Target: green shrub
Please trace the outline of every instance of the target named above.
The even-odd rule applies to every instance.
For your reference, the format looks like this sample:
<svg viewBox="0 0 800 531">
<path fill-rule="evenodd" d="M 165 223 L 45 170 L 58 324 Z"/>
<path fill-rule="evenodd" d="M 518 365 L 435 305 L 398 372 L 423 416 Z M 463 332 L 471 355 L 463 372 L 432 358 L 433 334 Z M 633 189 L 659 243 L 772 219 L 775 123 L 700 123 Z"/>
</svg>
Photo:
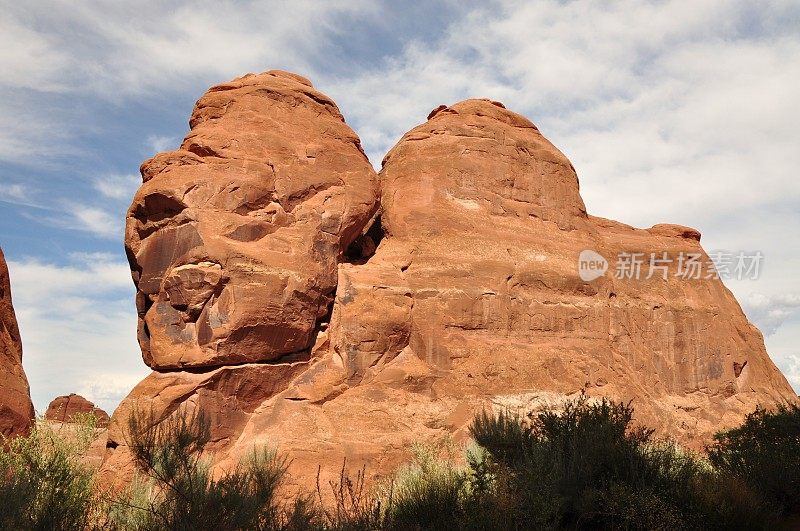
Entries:
<svg viewBox="0 0 800 531">
<path fill-rule="evenodd" d="M 274 530 L 311 528 L 317 516 L 310 502 L 304 498 L 298 498 L 292 503 L 284 504 L 279 501 L 278 491 L 285 477 L 288 462 L 271 450 L 254 450 L 249 459 L 217 478 L 212 477 L 208 463 L 202 457 L 202 452 L 210 438 L 210 423 L 203 413 L 190 415 L 183 410 L 158 423 L 152 413 L 135 412 L 129 417 L 127 442 L 139 469 L 150 481 L 150 485 L 140 485 L 124 498 L 116 501 L 110 514 L 111 524 L 120 528 L 146 530 L 168 529 L 177 530 L 211 529 L 220 530 Z"/>
<path fill-rule="evenodd" d="M 93 492 L 92 473 L 81 462 L 82 456 L 93 440 L 96 420 L 93 415 L 73 417 L 74 424 L 69 426 L 70 430 L 61 431 L 40 419 L 29 436 L 0 441 L 0 529 L 51 530 L 80 530 L 92 527 L 102 510 L 102 502 Z"/>
<path fill-rule="evenodd" d="M 434 446 L 416 445 L 411 449 L 414 457 L 411 463 L 398 471 L 392 479 L 388 496 L 384 494 L 386 510 L 384 526 L 396 529 L 446 529 L 457 528 L 464 517 L 464 501 L 468 493 L 468 477 L 466 471 L 454 465 L 455 456 L 452 444 L 445 444 L 442 449 Z"/>
<path fill-rule="evenodd" d="M 759 408 L 747 416 L 745 422 L 739 427 L 719 433 L 715 436 L 715 442 L 707 449 L 711 463 L 721 471 L 737 479 L 775 504 L 787 515 L 800 515 L 800 407 L 796 405 L 781 405 L 772 411 Z"/>
<path fill-rule="evenodd" d="M 506 513 L 511 512 L 517 528 L 616 529 L 749 529 L 767 528 L 775 522 L 776 516 L 770 506 L 761 502 L 760 497 L 726 475 L 719 474 L 699 456 L 682 451 L 674 444 L 654 440 L 652 430 L 632 426 L 633 410 L 629 404 L 614 403 L 605 399 L 591 401 L 585 395 L 566 404 L 562 412 L 544 412 L 524 419 L 505 413 L 494 416 L 485 413 L 477 416 L 472 424 L 472 434 L 477 443 L 486 448 L 495 465 L 496 486 L 494 495 L 503 498 L 494 505 L 504 505 Z"/>
<path fill-rule="evenodd" d="M 330 483 L 335 503 L 326 509 L 318 479 L 319 507 L 306 497 L 288 498 L 284 485 L 288 462 L 270 449 L 257 450 L 231 470 L 214 476 L 203 454 L 210 440 L 209 420 L 201 413 L 189 415 L 184 409 L 159 422 L 151 413 L 135 412 L 129 419 L 126 440 L 141 475 L 126 492 L 110 502 L 94 494 L 91 472 L 82 465 L 82 456 L 94 438 L 94 416 L 89 416 L 68 436 L 41 422 L 29 437 L 5 441 L 0 454 L 0 529 L 94 529 L 157 530 L 163 529 L 280 530 L 317 529 L 351 531 L 380 529 L 395 530 L 453 529 L 479 530 L 506 529 L 765 529 L 780 526 L 780 515 L 798 514 L 800 459 L 800 407 L 786 405 L 773 411 L 757 410 L 738 428 L 718 434 L 705 459 L 670 442 L 654 439 L 652 430 L 634 427 L 631 405 L 581 397 L 565 404 L 564 410 L 521 416 L 506 413 L 477 415 L 470 429 L 475 442 L 461 462 L 451 444 L 413 447 L 414 460 L 373 491 L 366 488 L 364 467 L 351 479 L 343 462 L 339 480 Z"/>
<path fill-rule="evenodd" d="M 585 395 L 556 412 L 547 412 L 523 418 L 504 412 L 497 415 L 481 414 L 475 417 L 471 431 L 478 445 L 467 452 L 465 466 L 457 465 L 452 447 L 443 455 L 432 447 L 414 447 L 414 460 L 375 493 L 364 493 L 362 470 L 352 482 L 342 470 L 342 480 L 333 484 L 338 510 L 327 518 L 326 528 L 348 530 L 375 529 L 419 530 L 430 529 L 633 529 L 652 530 L 693 529 L 766 529 L 778 522 L 772 507 L 741 482 L 727 474 L 720 474 L 698 455 L 683 451 L 672 442 L 654 440 L 652 430 L 632 426 L 633 412 L 631 406 L 603 400 L 591 401 Z"/>
</svg>

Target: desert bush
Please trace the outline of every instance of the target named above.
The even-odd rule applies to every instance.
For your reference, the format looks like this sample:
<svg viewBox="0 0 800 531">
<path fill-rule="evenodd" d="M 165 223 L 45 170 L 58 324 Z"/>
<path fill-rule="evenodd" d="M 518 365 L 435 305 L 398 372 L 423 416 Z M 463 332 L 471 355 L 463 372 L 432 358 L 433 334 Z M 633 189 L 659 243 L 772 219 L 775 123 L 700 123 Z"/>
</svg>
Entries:
<svg viewBox="0 0 800 531">
<path fill-rule="evenodd" d="M 606 400 L 590 401 L 585 395 L 565 404 L 564 409 L 522 417 L 506 412 L 476 415 L 471 430 L 477 446 L 468 450 L 464 465 L 458 465 L 452 449 L 443 453 L 432 447 L 415 447 L 413 463 L 403 468 L 376 492 L 364 491 L 362 470 L 353 481 L 346 477 L 343 466 L 340 481 L 332 484 L 339 509 L 333 518 L 328 514 L 327 529 L 477 529 L 623 529 L 661 530 L 684 529 L 767 529 L 778 522 L 774 508 L 742 481 L 719 471 L 699 455 L 681 450 L 674 442 L 654 440 L 652 430 L 634 426 L 632 407 Z"/>
<path fill-rule="evenodd" d="M 297 498 L 292 502 L 281 502 L 278 493 L 284 479 L 288 462 L 271 449 L 254 450 L 247 460 L 216 478 L 212 477 L 210 468 L 202 453 L 210 438 L 210 424 L 204 413 L 190 414 L 182 410 L 158 423 L 151 412 L 136 411 L 129 416 L 126 440 L 138 468 L 149 482 L 139 484 L 123 498 L 116 500 L 110 515 L 110 525 L 120 528 L 144 530 L 170 529 L 177 530 L 211 529 L 220 530 L 282 530 L 311 528 L 318 515 L 307 498 Z"/>
<path fill-rule="evenodd" d="M 324 528 L 330 530 L 417 529 L 449 529 L 462 528 L 463 505 L 468 493 L 468 471 L 463 467 L 455 466 L 454 446 L 448 440 L 444 444 L 416 445 L 412 447 L 412 461 L 398 470 L 389 478 L 370 489 L 365 487 L 365 468 L 360 468 L 353 477 L 347 472 L 346 461 L 342 466 L 338 480 L 329 482 L 333 503 L 331 508 L 323 509 L 325 516 Z M 317 488 L 320 506 L 327 506 L 318 475 Z"/>
<path fill-rule="evenodd" d="M 373 490 L 366 487 L 366 466 L 362 466 L 352 477 L 348 471 L 346 458 L 340 470 L 338 479 L 329 482 L 330 492 L 333 502 L 332 507 L 325 498 L 320 480 L 321 466 L 318 467 L 316 486 L 317 497 L 323 517 L 320 528 L 328 530 L 351 531 L 381 529 L 386 527 L 384 498 Z M 391 500 L 391 494 L 386 498 Z"/>
<path fill-rule="evenodd" d="M 550 411 L 522 418 L 508 413 L 477 415 L 472 426 L 472 434 L 477 443 L 486 448 L 495 467 L 496 487 L 492 495 L 501 498 L 493 504 L 504 508 L 495 517 L 510 513 L 515 528 L 554 529 L 748 529 L 768 528 L 776 521 L 776 514 L 758 495 L 727 475 L 718 473 L 700 456 L 682 451 L 672 443 L 654 440 L 652 430 L 634 426 L 632 406 L 605 400 L 592 401 L 583 396 L 565 405 L 563 412 Z"/>
<path fill-rule="evenodd" d="M 707 450 L 711 463 L 722 472 L 735 478 L 778 506 L 784 515 L 800 515 L 800 405 L 779 405 L 774 411 L 760 408 L 748 415 L 740 427 L 718 433 L 713 444 Z"/>
<path fill-rule="evenodd" d="M 210 423 L 202 412 L 190 415 L 184 409 L 161 421 L 150 412 L 135 411 L 129 418 L 126 441 L 141 475 L 129 489 L 112 501 L 101 499 L 81 458 L 94 436 L 94 416 L 88 416 L 66 435 L 41 422 L 29 437 L 3 441 L 0 456 L 0 529 L 100 529 L 151 530 L 164 529 L 279 530 L 320 529 L 329 531 L 455 529 L 479 530 L 504 529 L 763 529 L 780 526 L 780 516 L 797 514 L 800 447 L 800 407 L 787 405 L 773 411 L 757 410 L 738 428 L 718 434 L 705 459 L 670 442 L 654 439 L 652 430 L 634 426 L 631 405 L 579 397 L 560 410 L 522 416 L 507 413 L 476 415 L 470 430 L 475 441 L 461 460 L 452 444 L 413 447 L 413 461 L 374 489 L 367 489 L 363 467 L 351 478 L 344 462 L 338 480 L 330 483 L 334 505 L 327 505 L 317 480 L 318 504 L 303 496 L 291 498 L 283 487 L 289 462 L 271 449 L 257 449 L 231 470 L 215 475 L 203 455 L 210 440 Z"/>
<path fill-rule="evenodd" d="M 384 526 L 394 529 L 446 529 L 460 527 L 466 515 L 465 501 L 470 491 L 468 471 L 454 464 L 456 457 L 453 444 L 446 441 L 441 445 L 415 445 L 412 449 L 413 459 L 410 464 L 400 469 L 391 480 L 388 487 L 383 488 L 386 509 Z"/>
<path fill-rule="evenodd" d="M 103 510 L 103 504 L 93 490 L 92 473 L 80 460 L 94 438 L 96 419 L 92 414 L 75 416 L 69 431 L 63 431 L 39 419 L 29 436 L 0 441 L 0 529 L 52 530 L 80 530 L 92 527 Z"/>
</svg>

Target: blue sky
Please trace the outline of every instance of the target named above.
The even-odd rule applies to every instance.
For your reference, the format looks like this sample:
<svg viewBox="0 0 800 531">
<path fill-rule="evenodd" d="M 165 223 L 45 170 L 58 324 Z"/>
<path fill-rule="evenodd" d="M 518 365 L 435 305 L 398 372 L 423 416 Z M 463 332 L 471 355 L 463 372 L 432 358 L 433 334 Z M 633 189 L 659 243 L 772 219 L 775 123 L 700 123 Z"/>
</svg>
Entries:
<svg viewBox="0 0 800 531">
<path fill-rule="evenodd" d="M 304 74 L 337 102 L 376 166 L 389 148 L 435 106 L 471 97 L 490 97 L 529 117 L 574 162 L 589 212 L 639 226 L 671 221 L 700 229 L 706 250 L 761 251 L 765 256 L 763 273 L 757 281 L 727 281 L 752 321 L 762 329 L 772 358 L 800 391 L 800 187 L 795 173 L 800 166 L 800 6 L 796 2 L 688 1 L 557 2 L 384 2 L 364 0 L 336 2 L 1 2 L 0 43 L 0 243 L 10 263 L 14 300 L 23 336 L 25 367 L 39 412 L 56 395 L 78 391 L 109 411 L 146 372 L 136 343 L 133 289 L 122 245 L 123 215 L 138 184 L 138 164 L 158 151 L 177 147 L 185 132 L 193 103 L 209 86 L 249 72 L 280 68 Z"/>
</svg>

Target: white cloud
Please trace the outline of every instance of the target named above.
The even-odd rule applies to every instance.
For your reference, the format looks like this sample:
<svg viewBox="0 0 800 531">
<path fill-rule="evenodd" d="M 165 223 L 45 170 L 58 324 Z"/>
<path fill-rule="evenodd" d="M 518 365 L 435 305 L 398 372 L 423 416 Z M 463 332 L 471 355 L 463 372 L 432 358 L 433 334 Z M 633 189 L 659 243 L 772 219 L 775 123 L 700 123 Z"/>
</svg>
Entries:
<svg viewBox="0 0 800 531">
<path fill-rule="evenodd" d="M 786 319 L 775 334 L 765 337 L 766 344 L 772 358 L 793 386 L 796 392 L 800 393 L 800 352 L 798 352 L 798 343 L 797 338 L 800 337 L 800 315 L 796 314 Z"/>
<path fill-rule="evenodd" d="M 24 202 L 28 200 L 28 192 L 25 186 L 18 184 L 8 184 L 0 183 L 0 200 L 5 200 L 13 202 Z"/>
<path fill-rule="evenodd" d="M 161 152 L 177 148 L 180 144 L 180 140 L 169 136 L 150 135 L 147 137 L 146 144 L 147 152 L 151 155 Z"/>
<path fill-rule="evenodd" d="M 0 20 L 0 50 L 13 50 L 13 53 L 0 53 L 0 69 L 5 73 L 0 84 L 20 88 L 35 88 L 36 90 L 53 91 L 63 90 L 63 86 L 59 81 L 59 77 L 67 66 L 69 55 L 67 49 L 53 46 L 52 40 L 45 34 L 34 29 L 28 20 L 10 14 L 4 5 L 4 15 Z"/>
<path fill-rule="evenodd" d="M 107 239 L 121 239 L 123 235 L 125 216 L 125 203 L 115 199 L 114 204 L 101 207 L 67 201 L 63 201 L 58 207 L 45 206 L 29 202 L 15 201 L 8 201 L 16 204 L 37 208 L 35 212 L 21 210 L 21 216 L 35 222 L 63 230 L 68 230 L 88 233 L 98 238 Z M 114 190 L 110 188 L 108 192 L 124 197 L 121 190 Z M 0 201 L 4 200 L 0 195 Z"/>
<path fill-rule="evenodd" d="M 73 253 L 68 258 L 72 265 L 59 266 L 31 258 L 20 261 L 9 261 L 9 268 L 13 271 L 12 286 L 16 297 L 18 291 L 22 290 L 24 299 L 28 301 L 38 301 L 64 297 L 77 293 L 94 296 L 100 293 L 113 292 L 125 292 L 133 290 L 130 271 L 127 263 L 121 261 L 115 256 L 105 253 Z"/>
<path fill-rule="evenodd" d="M 761 293 L 752 293 L 742 300 L 742 305 L 750 320 L 767 336 L 774 334 L 785 321 L 800 310 L 800 295 L 794 294 L 781 294 L 769 296 Z"/>
<path fill-rule="evenodd" d="M 126 200 L 130 201 L 138 188 L 141 184 L 141 178 L 137 175 L 130 174 L 126 175 L 108 175 L 94 179 L 94 188 L 104 196 L 111 199 Z"/>
<path fill-rule="evenodd" d="M 7 57 L 0 65 L 7 68 L 2 84 L 39 90 L 90 91 L 112 99 L 171 86 L 174 91 L 186 87 L 199 78 L 220 80 L 249 71 L 262 71 L 265 65 L 293 64 L 297 67 L 308 66 L 314 56 L 336 31 L 335 17 L 364 16 L 376 10 L 377 2 L 365 0 L 325 3 L 311 1 L 230 3 L 222 5 L 210 0 L 167 4 L 155 1 L 143 2 L 136 5 L 110 4 L 98 0 L 69 5 L 52 1 L 6 6 L 2 26 L 10 49 L 18 52 L 19 58 Z"/>
<path fill-rule="evenodd" d="M 779 366 L 782 371 L 794 388 L 796 392 L 800 392 L 800 355 L 794 354 L 787 354 L 780 359 Z"/>
<path fill-rule="evenodd" d="M 2 86 L 5 76 L 0 76 L 0 162 L 6 161 L 34 168 L 45 168 L 51 166 L 53 157 L 79 153 L 81 148 L 72 143 L 74 129 L 82 127 L 81 123 L 70 123 L 70 114 L 75 109 L 64 109 L 52 104 L 48 99 L 53 94 L 47 93 L 43 96 L 35 91 Z M 0 58 L 13 53 L 13 48 L 9 48 L 7 53 L 0 45 Z"/>
<path fill-rule="evenodd" d="M 86 232 L 105 239 L 122 237 L 126 208 L 141 183 L 141 179 L 133 175 L 109 175 L 93 179 L 93 188 L 101 195 L 90 204 L 79 203 L 71 200 L 58 202 L 49 197 L 50 205 L 43 205 L 35 200 L 28 187 L 18 184 L 0 184 L 0 201 L 36 208 L 36 212 L 22 211 L 22 215 L 34 221 L 62 229 Z M 111 204 L 106 200 L 112 200 Z"/>
<path fill-rule="evenodd" d="M 89 400 L 99 407 L 110 413 L 114 410 L 121 400 L 127 396 L 130 392 L 141 380 L 143 376 L 141 370 L 134 373 L 96 373 L 80 381 L 77 386 L 77 393 Z"/>
<path fill-rule="evenodd" d="M 64 215 L 59 218 L 49 218 L 49 221 L 63 228 L 88 232 L 102 238 L 113 238 L 120 237 L 122 233 L 124 220 L 124 214 L 118 215 L 114 215 L 104 208 L 80 204 L 70 204 L 64 211 Z"/>
<path fill-rule="evenodd" d="M 201 92 L 210 85 L 247 73 L 279 68 L 310 72 L 332 37 L 340 33 L 340 26 L 356 17 L 375 17 L 379 3 L 372 0 L 321 3 L 308 0 L 289 2 L 270 1 L 239 3 L 210 1 L 165 3 L 152 0 L 134 4 L 104 2 L 97 0 L 71 4 L 50 0 L 38 2 L 5 3 L 0 21 L 0 150 L 0 160 L 36 166 L 53 157 L 76 152 L 79 133 L 92 130 L 99 118 L 82 111 L 81 105 L 89 102 L 89 109 L 98 97 L 105 102 L 121 103 L 157 95 Z M 52 105 L 56 96 L 72 101 L 68 104 Z M 156 135 L 152 138 L 166 142 L 166 137 Z"/>
<path fill-rule="evenodd" d="M 37 410 L 43 412 L 50 400 L 56 396 L 74 392 L 85 393 L 86 397 L 110 411 L 116 406 L 114 395 L 110 388 L 140 379 L 148 372 L 142 362 L 136 338 L 136 315 L 133 306 L 133 286 L 127 264 L 106 254 L 70 255 L 68 265 L 59 265 L 34 259 L 12 260 L 8 263 L 11 278 L 13 301 L 23 341 L 23 361 Z M 92 388 L 91 381 L 99 384 Z"/>
</svg>

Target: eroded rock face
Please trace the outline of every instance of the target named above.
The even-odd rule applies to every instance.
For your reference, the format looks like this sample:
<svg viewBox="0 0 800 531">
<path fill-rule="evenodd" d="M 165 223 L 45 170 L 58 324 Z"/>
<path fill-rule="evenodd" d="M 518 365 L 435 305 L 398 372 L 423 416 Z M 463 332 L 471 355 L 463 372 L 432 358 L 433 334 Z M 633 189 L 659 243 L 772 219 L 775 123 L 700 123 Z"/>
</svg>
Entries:
<svg viewBox="0 0 800 531">
<path fill-rule="evenodd" d="M 0 433 L 7 438 L 30 432 L 35 414 L 31 400 L 28 382 L 22 366 L 22 349 L 19 331 L 12 304 L 9 274 L 3 253 L 0 248 Z"/>
<path fill-rule="evenodd" d="M 197 102 L 190 121 L 191 131 L 178 150 L 158 155 L 142 164 L 143 183 L 127 213 L 126 244 L 138 292 L 139 338 L 145 362 L 154 369 L 221 366 L 252 362 L 271 362 L 283 358 L 308 358 L 321 321 L 327 320 L 336 287 L 338 258 L 377 209 L 377 176 L 368 161 L 354 132 L 348 127 L 335 104 L 302 77 L 274 70 L 260 75 L 249 75 L 212 88 Z"/>
<path fill-rule="evenodd" d="M 104 427 L 108 425 L 110 418 L 108 414 L 103 410 L 97 407 L 90 401 L 79 395 L 72 393 L 72 394 L 56 397 L 49 405 L 45 414 L 45 419 L 58 422 L 75 422 L 75 415 L 80 414 L 93 414 L 97 420 L 97 427 Z"/>
<path fill-rule="evenodd" d="M 464 441 L 473 415 L 484 407 L 537 409 L 550 407 L 580 392 L 634 402 L 639 420 L 691 447 L 700 447 L 718 429 L 736 424 L 757 405 L 797 399 L 785 379 L 768 358 L 760 332 L 748 322 L 734 298 L 719 280 L 678 278 L 673 263 L 666 277 L 616 278 L 613 270 L 587 282 L 578 273 L 578 256 L 586 249 L 612 260 L 621 252 L 696 254 L 706 261 L 697 230 L 671 224 L 639 229 L 588 215 L 579 193 L 577 175 L 566 157 L 544 138 L 530 121 L 489 100 L 469 100 L 433 110 L 427 122 L 407 133 L 386 157 L 380 175 L 380 217 L 370 217 L 374 207 L 366 207 L 322 262 L 337 270 L 337 279 L 328 279 L 326 286 L 336 286 L 330 327 L 318 327 L 309 359 L 259 358 L 263 362 L 198 371 L 156 372 L 140 384 L 117 410 L 110 431 L 105 470 L 129 468 L 121 427 L 125 413 L 135 407 L 151 407 L 164 418 L 183 406 L 208 410 L 215 428 L 214 448 L 219 466 L 230 466 L 256 444 L 269 444 L 292 456 L 292 477 L 307 488 L 314 484 L 321 463 L 323 486 L 345 458 L 353 467 L 366 463 L 371 474 L 388 473 L 407 458 L 410 444 L 450 437 Z M 228 291 L 245 279 L 215 269 L 205 250 L 215 235 L 203 232 L 193 260 L 170 261 L 170 272 L 161 274 L 156 301 L 180 300 L 183 313 L 208 311 L 200 302 L 220 274 Z M 259 283 L 261 306 L 251 306 L 257 316 L 265 305 L 276 311 L 268 334 L 243 333 L 237 346 L 263 345 L 263 352 L 276 352 L 294 339 L 297 322 L 285 323 L 286 316 L 302 315 L 310 293 L 294 288 L 276 305 L 272 282 Z M 158 359 L 179 340 L 163 331 L 173 325 L 147 315 L 150 359 Z M 258 240 L 264 270 L 297 272 L 299 268 L 266 252 L 272 240 Z M 176 298 L 170 292 L 172 280 L 197 287 Z M 266 116 L 242 115 L 238 130 L 249 131 L 248 119 L 268 124 Z M 195 237 L 174 235 L 174 248 Z M 171 186 L 174 177 L 162 172 L 163 187 Z M 199 268 L 181 278 L 183 264 Z M 138 234 L 129 225 L 128 238 L 136 245 Z M 299 242 L 289 253 L 302 254 L 306 248 Z M 308 228 L 327 234 L 314 220 Z M 186 345 L 194 349 L 194 336 L 186 336 Z M 310 290 L 313 301 L 325 290 Z M 226 140 L 237 145 L 238 133 Z M 298 120 L 281 114 L 291 125 Z"/>
<path fill-rule="evenodd" d="M 660 225 L 644 230 L 587 215 L 579 195 L 577 178 L 570 162 L 525 119 L 487 100 L 467 100 L 432 114 L 430 120 L 406 134 L 385 158 L 381 174 L 383 215 L 387 234 L 374 257 L 364 266 L 341 265 L 331 336 L 333 355 L 341 358 L 348 386 L 380 383 L 403 388 L 422 360 L 425 364 L 435 402 L 451 400 L 451 408 L 474 407 L 476 399 L 502 396 L 506 405 L 543 391 L 572 395 L 584 387 L 589 394 L 633 400 L 640 420 L 693 447 L 701 446 L 719 428 L 737 423 L 758 404 L 795 398 L 791 388 L 766 354 L 761 334 L 747 320 L 731 293 L 716 279 L 676 277 L 679 256 L 698 255 L 701 263 L 708 263 L 696 230 L 675 225 Z M 646 265 L 640 278 L 617 278 L 613 270 L 588 283 L 580 278 L 577 259 L 583 250 L 593 250 L 613 263 L 621 252 L 666 255 L 674 260 L 667 273 L 650 275 Z"/>
</svg>

